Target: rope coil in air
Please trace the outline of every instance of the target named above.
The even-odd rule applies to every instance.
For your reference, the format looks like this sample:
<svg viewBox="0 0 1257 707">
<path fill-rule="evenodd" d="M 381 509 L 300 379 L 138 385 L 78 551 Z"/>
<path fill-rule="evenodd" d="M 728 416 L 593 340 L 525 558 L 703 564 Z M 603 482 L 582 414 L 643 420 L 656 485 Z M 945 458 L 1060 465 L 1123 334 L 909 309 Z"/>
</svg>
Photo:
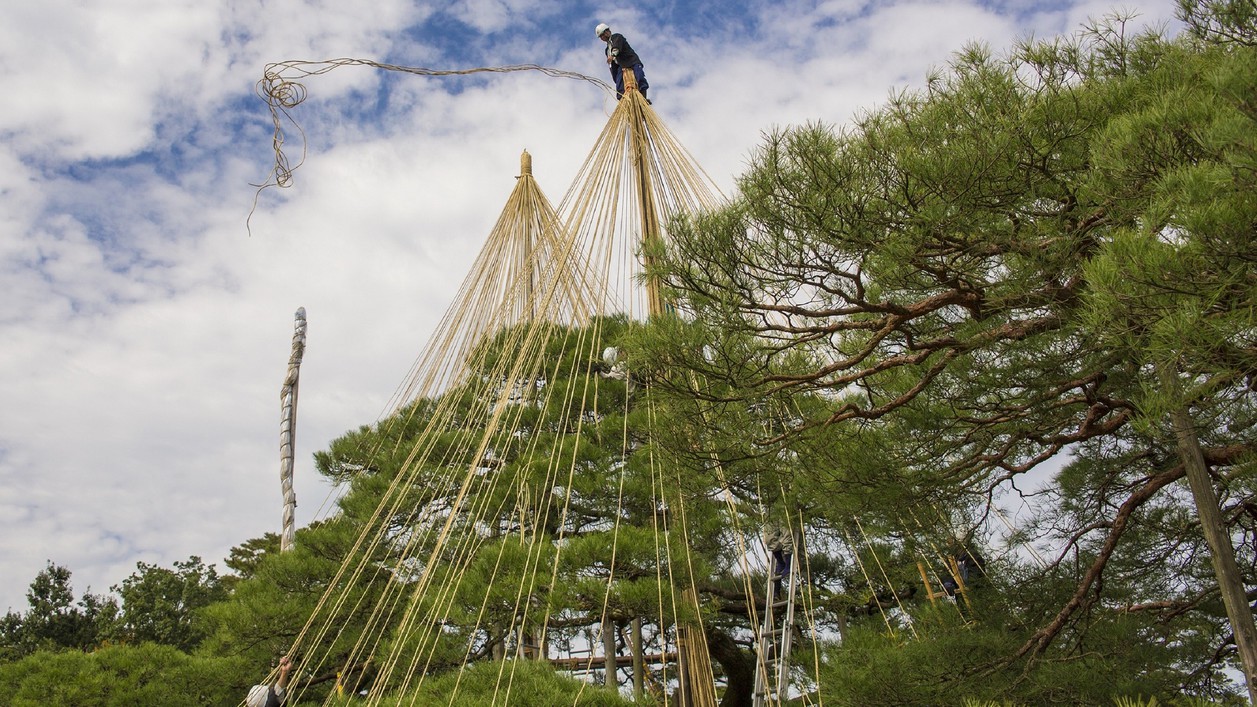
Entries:
<svg viewBox="0 0 1257 707">
<path fill-rule="evenodd" d="M 362 66 L 388 71 L 424 76 L 463 76 L 485 73 L 506 73 L 536 71 L 548 76 L 589 82 L 607 93 L 614 94 L 614 89 L 604 81 L 576 72 L 529 64 L 449 70 L 405 66 L 353 58 L 340 58 L 321 61 L 292 60 L 267 64 L 255 88 L 256 94 L 267 104 L 274 128 L 272 144 L 275 157 L 272 170 L 265 181 L 257 186 L 259 191 L 271 186 L 285 188 L 293 184 L 293 173 L 305 160 L 304 132 L 291 114 L 291 110 L 306 100 L 308 93 L 301 79 L 325 74 L 337 68 L 348 66 Z M 302 159 L 292 166 L 285 152 L 284 121 L 291 124 L 302 136 Z"/>
</svg>

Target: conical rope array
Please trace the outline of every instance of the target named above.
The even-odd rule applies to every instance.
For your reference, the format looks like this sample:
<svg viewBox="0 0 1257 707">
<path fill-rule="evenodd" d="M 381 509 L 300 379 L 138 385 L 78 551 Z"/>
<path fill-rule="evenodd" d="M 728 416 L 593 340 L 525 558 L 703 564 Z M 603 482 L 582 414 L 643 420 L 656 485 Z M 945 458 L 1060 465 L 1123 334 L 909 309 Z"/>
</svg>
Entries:
<svg viewBox="0 0 1257 707">
<path fill-rule="evenodd" d="M 531 158 L 526 152 L 517 184 L 450 308 L 399 390 L 369 444 L 354 451 L 340 511 L 361 524 L 356 539 L 291 648 L 306 675 L 338 672 L 344 691 L 366 691 L 366 704 L 391 704 L 433 675 L 497 657 L 544 657 L 604 645 L 614 650 L 616 627 L 644 626 L 643 650 L 660 658 L 656 680 L 670 691 L 678 678 L 666 657 L 677 653 L 677 629 L 698 620 L 692 568 L 678 466 L 662 464 L 650 442 L 651 393 L 615 353 L 616 337 L 667 308 L 644 272 L 643 258 L 674 217 L 717 206 L 719 193 L 638 92 L 627 91 L 557 210 L 551 206 L 531 175 Z M 711 700 L 711 668 L 702 651 L 685 646 L 702 675 L 684 690 L 703 702 Z M 502 664 L 493 704 L 509 704 L 515 662 Z M 371 488 L 375 507 L 346 506 L 355 490 Z M 614 654 L 582 666 L 568 659 L 571 668 L 617 670 Z M 585 511 L 594 503 L 615 503 L 610 517 L 591 519 Z"/>
</svg>

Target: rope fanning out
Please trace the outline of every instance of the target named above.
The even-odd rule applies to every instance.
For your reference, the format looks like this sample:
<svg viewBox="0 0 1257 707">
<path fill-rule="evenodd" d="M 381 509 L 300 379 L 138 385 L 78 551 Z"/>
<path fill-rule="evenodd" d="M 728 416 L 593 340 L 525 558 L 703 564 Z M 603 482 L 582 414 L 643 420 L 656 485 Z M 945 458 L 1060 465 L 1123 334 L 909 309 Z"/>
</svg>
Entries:
<svg viewBox="0 0 1257 707">
<path fill-rule="evenodd" d="M 404 456 L 290 650 L 303 673 L 354 675 L 369 664 L 376 675 L 364 704 L 386 704 L 391 696 L 418 689 L 433 672 L 437 654 L 449 656 L 452 625 L 463 626 L 468 639 L 458 648 L 464 666 L 481 659 L 488 639 L 503 657 L 523 654 L 526 639 L 538 645 L 600 644 L 597 632 L 581 639 L 583 619 L 601 631 L 613 624 L 610 597 L 621 582 L 646 582 L 656 606 L 642 615 L 646 650 L 662 656 L 677 654 L 678 626 L 702 621 L 696 598 L 682 599 L 682 590 L 696 581 L 678 470 L 657 457 L 652 445 L 638 451 L 636 439 L 649 430 L 629 429 L 633 415 L 627 393 L 618 412 L 603 410 L 607 386 L 629 390 L 630 366 L 620 382 L 605 379 L 595 370 L 613 322 L 617 332 L 645 320 L 660 308 L 637 253 L 644 239 L 665 239 L 672 218 L 716 206 L 719 192 L 635 90 L 620 101 L 559 207 L 551 206 L 531 174 L 531 157 L 525 153 L 514 189 L 450 307 L 383 413 L 372 446 L 359 452 L 369 459 Z M 289 112 L 308 95 L 302 80 L 349 64 L 426 75 L 535 70 L 551 76 L 589 81 L 611 93 L 605 82 L 536 65 L 441 72 L 346 59 L 332 62 L 287 62 L 270 65 L 257 90 L 273 111 L 276 166 L 266 186 L 287 186 L 304 155 L 291 166 L 284 152 L 286 127 L 301 131 Z M 551 605 L 546 597 L 558 583 L 571 580 L 562 558 L 581 537 L 566 535 L 579 524 L 576 489 L 614 500 L 616 521 L 604 530 L 609 549 L 585 618 Z M 600 431 L 620 439 L 619 459 L 606 479 L 590 476 L 584 449 L 603 415 L 619 416 L 619 429 Z M 633 473 L 636 484 L 648 484 L 655 513 L 644 527 L 623 528 L 625 485 Z M 519 442 L 529 416 L 568 431 L 545 440 L 535 433 Z M 500 669 L 493 702 L 509 703 L 516 663 Z M 631 384 L 636 404 L 654 425 L 653 394 L 647 382 Z M 493 578 L 477 596 L 468 595 L 470 572 L 486 572 Z M 510 475 L 494 462 L 502 449 L 519 448 Z M 407 449 L 390 449 L 403 428 L 419 426 Z M 685 646 L 692 660 L 701 665 L 705 651 L 695 639 Z M 636 552 L 620 556 L 625 531 L 635 535 Z M 642 538 L 653 538 L 653 561 L 644 563 Z M 659 680 L 677 679 L 665 660 Z M 554 350 L 575 352 L 575 357 L 547 358 Z M 354 617 L 361 617 L 357 635 L 346 633 Z"/>
</svg>

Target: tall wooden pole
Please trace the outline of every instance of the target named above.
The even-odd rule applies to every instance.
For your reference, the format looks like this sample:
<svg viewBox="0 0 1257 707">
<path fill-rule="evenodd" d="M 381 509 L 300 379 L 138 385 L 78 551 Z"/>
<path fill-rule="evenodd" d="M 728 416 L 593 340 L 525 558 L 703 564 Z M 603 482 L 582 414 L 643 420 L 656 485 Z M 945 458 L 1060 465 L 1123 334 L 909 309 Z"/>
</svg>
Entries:
<svg viewBox="0 0 1257 707">
<path fill-rule="evenodd" d="M 1236 559 L 1233 544 L 1222 520 L 1219 501 L 1202 452 L 1196 430 L 1182 396 L 1182 386 L 1177 372 L 1170 366 L 1162 364 L 1159 370 L 1162 385 L 1173 401 L 1169 415 L 1178 450 L 1195 503 L 1200 524 L 1210 550 L 1212 564 L 1235 640 L 1244 674 L 1251 704 L 1257 705 L 1257 628 Z"/>
<path fill-rule="evenodd" d="M 526 269 L 526 286 L 524 301 L 524 322 L 531 322 L 536 316 L 536 264 L 533 251 L 536 246 L 533 241 L 533 234 L 531 228 L 525 228 L 523 233 L 525 241 L 520 264 L 521 270 Z M 532 179 L 532 157 L 525 149 L 521 155 L 520 179 Z"/>
<path fill-rule="evenodd" d="M 628 106 L 635 113 L 630 128 L 630 148 L 635 169 L 635 185 L 637 192 L 642 230 L 641 237 L 647 252 L 644 264 L 648 268 L 654 264 L 654 259 L 650 252 L 661 239 L 661 231 L 649 167 L 651 163 L 644 113 L 646 104 L 637 87 L 633 71 L 629 69 L 623 72 L 625 92 L 622 100 L 630 102 Z M 663 313 L 663 307 L 658 278 L 650 275 L 646 281 L 649 315 L 655 317 Z"/>
<path fill-rule="evenodd" d="M 642 621 L 640 617 L 632 619 L 631 623 L 633 662 L 633 683 L 635 700 L 640 701 L 644 698 L 644 680 L 645 670 L 643 650 L 643 634 Z"/>
<path fill-rule="evenodd" d="M 677 624 L 676 629 L 677 652 L 678 660 L 677 664 L 678 678 L 678 707 L 693 707 L 692 687 L 690 679 L 691 672 L 690 667 L 690 639 L 688 626 Z"/>
<path fill-rule="evenodd" d="M 294 453 L 299 374 L 300 365 L 303 357 L 306 339 L 306 312 L 302 306 L 296 312 L 292 349 L 287 371 L 281 391 L 281 412 L 280 451 L 281 457 L 280 476 L 283 499 L 283 516 L 280 548 L 283 553 L 293 547 L 295 534 L 295 515 L 296 499 L 293 484 Z"/>
<path fill-rule="evenodd" d="M 644 117 L 639 110 L 630 128 L 630 146 L 632 154 L 632 162 L 636 169 L 635 184 L 638 194 L 643 244 L 647 247 L 646 266 L 653 264 L 653 256 L 649 255 L 650 247 L 661 238 L 650 175 Z M 642 659 L 642 623 L 640 618 L 634 618 L 632 622 L 633 656 L 633 681 L 635 698 L 640 700 L 644 693 L 644 678 L 645 670 Z M 663 310 L 657 277 L 652 276 L 647 279 L 648 312 L 651 317 L 659 316 Z M 624 71 L 626 98 L 632 93 L 638 93 L 633 71 L 629 69 Z"/>
<path fill-rule="evenodd" d="M 603 618 L 602 634 L 604 657 L 605 681 L 606 686 L 612 688 L 618 687 L 617 670 L 618 665 L 616 647 L 615 622 L 609 617 Z"/>
</svg>

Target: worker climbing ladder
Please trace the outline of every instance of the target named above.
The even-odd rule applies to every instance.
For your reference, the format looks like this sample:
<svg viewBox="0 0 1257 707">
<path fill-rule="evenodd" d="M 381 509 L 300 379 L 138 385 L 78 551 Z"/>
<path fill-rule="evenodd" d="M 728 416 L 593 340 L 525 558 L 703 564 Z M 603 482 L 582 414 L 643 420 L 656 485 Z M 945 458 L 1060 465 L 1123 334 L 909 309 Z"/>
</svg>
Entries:
<svg viewBox="0 0 1257 707">
<path fill-rule="evenodd" d="M 795 611 L 801 590 L 799 579 L 797 552 L 784 552 L 784 569 L 770 548 L 765 608 L 756 643 L 756 668 L 753 707 L 785 704 L 790 686 L 790 654 L 795 631 Z"/>
</svg>

